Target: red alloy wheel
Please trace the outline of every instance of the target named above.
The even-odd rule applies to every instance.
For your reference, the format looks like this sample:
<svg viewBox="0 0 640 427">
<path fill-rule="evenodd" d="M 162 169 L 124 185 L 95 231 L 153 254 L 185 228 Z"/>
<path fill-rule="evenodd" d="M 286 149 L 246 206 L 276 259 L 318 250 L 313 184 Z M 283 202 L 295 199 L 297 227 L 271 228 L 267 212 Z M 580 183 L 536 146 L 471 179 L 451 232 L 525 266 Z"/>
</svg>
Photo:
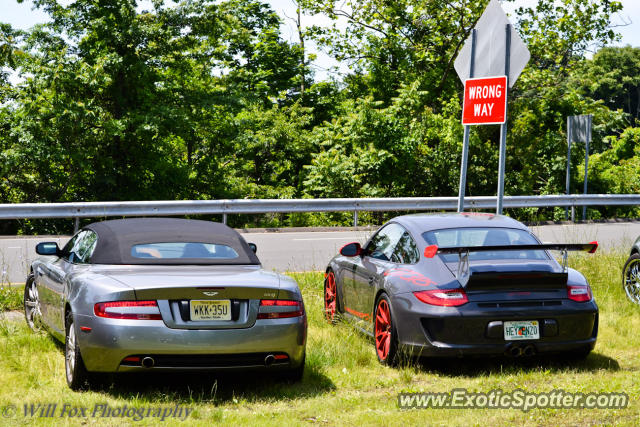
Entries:
<svg viewBox="0 0 640 427">
<path fill-rule="evenodd" d="M 325 315 L 326 319 L 330 322 L 334 322 L 336 318 L 336 314 L 337 308 L 336 304 L 337 298 L 336 286 L 334 272 L 329 272 L 325 280 L 324 304 L 325 306 Z"/>
<path fill-rule="evenodd" d="M 384 299 L 380 299 L 376 312 L 375 327 L 375 343 L 378 356 L 381 361 L 385 361 L 388 357 L 391 343 L 391 317 L 388 302 Z"/>
</svg>

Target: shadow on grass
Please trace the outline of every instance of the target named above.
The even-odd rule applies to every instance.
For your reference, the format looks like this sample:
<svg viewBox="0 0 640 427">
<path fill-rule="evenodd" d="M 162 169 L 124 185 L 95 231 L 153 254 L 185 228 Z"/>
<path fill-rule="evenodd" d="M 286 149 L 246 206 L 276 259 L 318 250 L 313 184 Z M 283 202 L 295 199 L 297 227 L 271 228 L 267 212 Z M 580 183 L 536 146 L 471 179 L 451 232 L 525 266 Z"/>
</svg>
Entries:
<svg viewBox="0 0 640 427">
<path fill-rule="evenodd" d="M 267 371 L 210 373 L 139 373 L 99 376 L 100 384 L 91 390 L 104 392 L 118 398 L 141 400 L 151 402 L 168 401 L 186 403 L 194 403 L 207 402 L 219 404 L 229 403 L 237 399 L 244 399 L 250 402 L 310 397 L 327 393 L 336 389 L 332 381 L 325 375 L 307 364 L 302 381 L 291 383 L 280 378 L 276 371 L 271 372 Z"/>
<path fill-rule="evenodd" d="M 302 382 L 288 382 L 280 376 L 276 370 L 268 370 L 212 372 L 181 372 L 177 373 L 151 372 L 94 375 L 96 381 L 89 390 L 106 393 L 118 398 L 140 400 L 155 403 L 168 401 L 186 403 L 213 402 L 217 404 L 227 403 L 237 399 L 245 399 L 251 402 L 262 400 L 287 399 L 311 397 L 333 391 L 337 388 L 328 376 L 307 361 Z M 63 358 L 65 349 L 64 344 L 47 334 Z"/>
<path fill-rule="evenodd" d="M 418 368 L 440 374 L 455 377 L 459 376 L 474 377 L 499 373 L 537 371 L 543 369 L 554 373 L 573 372 L 589 372 L 602 370 L 617 371 L 621 368 L 616 360 L 599 353 L 592 352 L 585 358 L 572 357 L 566 355 L 538 356 L 526 358 L 489 357 L 473 358 L 441 359 L 437 358 L 421 359 L 417 365 Z"/>
</svg>

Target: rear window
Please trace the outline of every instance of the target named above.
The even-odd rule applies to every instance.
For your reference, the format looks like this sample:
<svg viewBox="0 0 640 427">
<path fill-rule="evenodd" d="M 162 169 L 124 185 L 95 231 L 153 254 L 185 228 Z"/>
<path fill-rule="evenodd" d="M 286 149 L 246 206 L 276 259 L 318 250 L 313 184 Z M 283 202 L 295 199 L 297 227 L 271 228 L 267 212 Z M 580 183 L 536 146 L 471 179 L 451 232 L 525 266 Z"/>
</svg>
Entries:
<svg viewBox="0 0 640 427">
<path fill-rule="evenodd" d="M 539 244 L 538 240 L 525 230 L 505 228 L 495 228 L 463 228 L 435 230 L 423 233 L 423 237 L 428 244 L 444 248 L 450 247 L 501 246 Z M 541 250 L 522 250 L 518 251 L 502 251 L 476 252 L 470 251 L 468 260 L 522 259 L 545 260 L 549 259 L 545 251 Z M 441 255 L 445 262 L 455 262 L 458 258 L 458 254 L 445 254 Z"/>
<path fill-rule="evenodd" d="M 191 242 L 164 242 L 160 243 L 154 243 L 138 244 L 131 247 L 131 256 L 135 258 L 168 259 L 233 259 L 238 258 L 238 254 L 234 249 L 227 245 L 207 243 Z"/>
</svg>

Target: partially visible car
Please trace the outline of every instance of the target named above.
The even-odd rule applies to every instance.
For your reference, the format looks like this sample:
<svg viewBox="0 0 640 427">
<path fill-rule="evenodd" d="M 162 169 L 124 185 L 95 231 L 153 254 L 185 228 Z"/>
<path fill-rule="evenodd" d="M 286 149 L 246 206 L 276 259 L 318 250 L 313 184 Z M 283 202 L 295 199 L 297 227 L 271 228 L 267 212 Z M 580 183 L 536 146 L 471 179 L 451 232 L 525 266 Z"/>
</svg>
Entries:
<svg viewBox="0 0 640 427">
<path fill-rule="evenodd" d="M 595 346 L 598 330 L 598 309 L 589 284 L 583 275 L 566 265 L 566 255 L 561 266 L 548 250 L 595 252 L 598 242 L 583 244 L 543 244 L 521 223 L 505 216 L 487 214 L 459 213 L 455 214 L 421 214 L 396 217 L 376 231 L 362 248 L 358 242 L 345 245 L 326 267 L 324 290 L 325 316 L 331 323 L 342 317 L 373 338 L 376 353 L 380 363 L 395 365 L 403 353 L 411 357 L 487 355 L 529 356 L 545 353 L 562 353 L 577 357 L 586 356 Z"/>
<path fill-rule="evenodd" d="M 135 218 L 99 222 L 88 225 L 75 234 L 62 249 L 54 241 L 37 244 L 36 252 L 43 256 L 32 263 L 25 287 L 24 306 L 27 323 L 34 329 L 43 326 L 56 338 L 65 343 L 65 370 L 68 386 L 75 390 L 90 384 L 98 372 L 149 372 L 265 369 L 278 371 L 287 379 L 300 380 L 304 370 L 307 327 L 307 320 L 301 292 L 293 278 L 263 270 L 255 253 L 256 245 L 248 244 L 239 233 L 225 225 L 211 222 L 170 218 Z"/>
<path fill-rule="evenodd" d="M 638 237 L 631 248 L 630 254 L 623 268 L 622 281 L 623 288 L 629 300 L 636 304 L 640 304 L 640 237 Z"/>
</svg>

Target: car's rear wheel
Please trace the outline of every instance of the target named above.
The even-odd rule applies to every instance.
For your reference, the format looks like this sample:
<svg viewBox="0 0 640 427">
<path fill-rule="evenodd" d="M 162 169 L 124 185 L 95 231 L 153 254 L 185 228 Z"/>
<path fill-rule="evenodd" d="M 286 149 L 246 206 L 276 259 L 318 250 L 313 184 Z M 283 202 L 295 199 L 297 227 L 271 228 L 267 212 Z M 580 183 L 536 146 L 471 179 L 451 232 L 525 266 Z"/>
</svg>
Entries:
<svg viewBox="0 0 640 427">
<path fill-rule="evenodd" d="M 325 317 L 327 321 L 333 324 L 337 323 L 338 315 L 338 298 L 337 287 L 335 279 L 335 275 L 333 271 L 329 271 L 325 278 L 324 289 L 324 301 Z"/>
<path fill-rule="evenodd" d="M 23 301 L 24 305 L 25 318 L 28 325 L 32 330 L 36 331 L 40 329 L 41 325 L 41 315 L 39 297 L 33 274 L 30 274 L 27 278 L 25 285 Z"/>
<path fill-rule="evenodd" d="M 386 294 L 382 294 L 377 300 L 374 319 L 374 333 L 376 354 L 380 362 L 389 366 L 393 366 L 397 364 L 398 354 L 398 345 L 397 332 L 392 318 L 390 301 Z"/>
<path fill-rule="evenodd" d="M 629 300 L 636 304 L 640 304 L 640 254 L 637 253 L 630 256 L 626 262 L 623 269 L 622 285 Z"/>
<path fill-rule="evenodd" d="M 67 384 L 73 390 L 79 390 L 89 385 L 89 374 L 86 369 L 81 355 L 77 340 L 76 329 L 72 314 L 68 312 L 66 326 L 65 353 L 65 369 Z"/>
</svg>

